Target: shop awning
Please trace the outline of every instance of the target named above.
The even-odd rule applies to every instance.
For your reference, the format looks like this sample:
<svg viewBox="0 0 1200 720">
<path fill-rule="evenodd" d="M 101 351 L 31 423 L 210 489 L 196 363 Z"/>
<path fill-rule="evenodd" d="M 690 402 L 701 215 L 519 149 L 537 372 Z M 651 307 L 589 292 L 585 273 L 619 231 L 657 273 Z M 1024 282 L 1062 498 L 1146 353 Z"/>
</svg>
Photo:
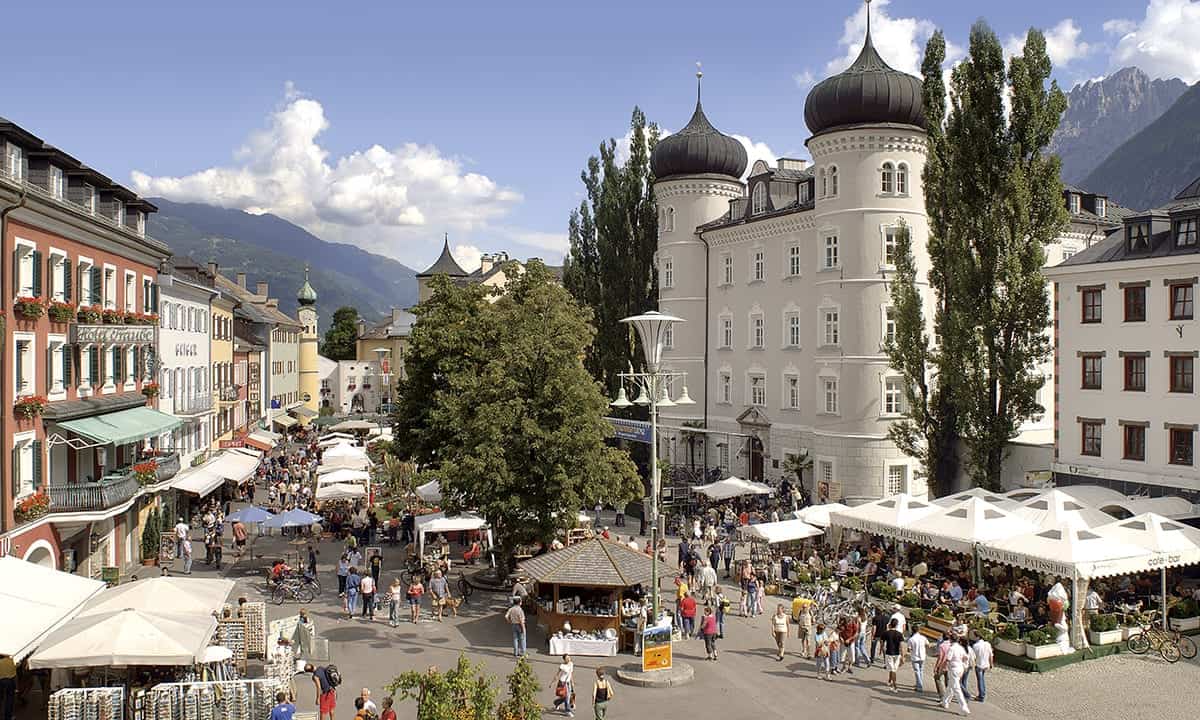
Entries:
<svg viewBox="0 0 1200 720">
<path fill-rule="evenodd" d="M 792 541 L 824 535 L 822 530 L 798 519 L 780 521 L 742 526 L 738 529 L 742 536 L 772 544 Z"/>
<path fill-rule="evenodd" d="M 305 406 L 302 406 L 290 409 L 289 412 L 301 417 L 310 418 L 317 417 L 318 413 Z"/>
<path fill-rule="evenodd" d="M 207 495 L 226 481 L 232 481 L 240 484 L 252 477 L 258 466 L 259 459 L 253 455 L 229 449 L 203 465 L 185 470 L 177 475 L 171 486 L 176 489 L 203 497 Z"/>
<path fill-rule="evenodd" d="M 202 498 L 209 494 L 225 481 L 222 477 L 208 473 L 205 466 L 199 466 L 186 469 L 177 474 L 170 486 L 177 490 L 194 494 Z"/>
<path fill-rule="evenodd" d="M 249 433 L 243 440 L 246 445 L 265 451 L 269 451 L 275 446 L 275 442 L 269 438 L 258 433 Z"/>
<path fill-rule="evenodd" d="M 70 431 L 80 436 L 101 444 L 123 445 L 171 431 L 183 425 L 181 420 L 148 407 L 138 407 L 121 411 L 95 416 L 62 421 L 57 424 L 59 429 Z"/>
<path fill-rule="evenodd" d="M 35 648 L 46 635 L 75 616 L 87 601 L 106 588 L 103 582 L 62 572 L 11 556 L 0 557 L 0 614 L 13 621 L 5 623 L 5 630 L 0 635 L 0 653 L 12 656 L 18 664 Z"/>
<path fill-rule="evenodd" d="M 272 422 L 279 425 L 284 428 L 289 428 L 297 424 L 298 421 L 294 418 L 290 416 L 281 414 L 272 418 Z"/>
</svg>

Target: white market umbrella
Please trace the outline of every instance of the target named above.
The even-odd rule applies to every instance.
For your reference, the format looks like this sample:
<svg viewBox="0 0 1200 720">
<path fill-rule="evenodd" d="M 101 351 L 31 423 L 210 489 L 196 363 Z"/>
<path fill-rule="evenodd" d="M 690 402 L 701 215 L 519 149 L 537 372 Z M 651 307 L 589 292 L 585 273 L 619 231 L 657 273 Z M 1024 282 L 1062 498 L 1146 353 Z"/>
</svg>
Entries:
<svg viewBox="0 0 1200 720">
<path fill-rule="evenodd" d="M 830 513 L 837 512 L 851 509 L 847 505 L 835 502 L 823 504 L 807 506 L 799 510 L 792 512 L 795 519 L 803 521 L 811 525 L 824 528 L 830 526 Z"/>
<path fill-rule="evenodd" d="M 1088 528 L 1106 524 L 1113 520 L 1113 516 L 1086 504 L 1072 495 L 1059 490 L 1049 490 L 1021 504 L 1015 512 L 1041 528 L 1055 529 L 1065 525 L 1075 528 Z"/>
<path fill-rule="evenodd" d="M 331 484 L 318 487 L 314 498 L 319 501 L 352 499 L 365 498 L 367 494 L 366 488 L 359 484 Z"/>
<path fill-rule="evenodd" d="M 135 581 L 104 590 L 87 604 L 79 614 L 80 617 L 110 613 L 130 608 L 151 613 L 165 612 L 170 614 L 205 616 L 220 609 L 227 600 L 235 585 L 231 580 L 178 577 L 167 576 Z"/>
<path fill-rule="evenodd" d="M 364 470 L 360 470 L 348 468 L 337 468 L 326 473 L 320 474 L 317 479 L 318 485 L 333 484 L 341 484 L 362 483 L 370 481 L 371 477 L 370 473 Z"/>
<path fill-rule="evenodd" d="M 439 481 L 434 480 L 419 486 L 415 490 L 416 494 L 423 500 L 427 502 L 441 502 L 442 496 Z"/>
<path fill-rule="evenodd" d="M 376 423 L 373 423 L 361 420 L 347 420 L 329 427 L 331 431 L 340 433 L 347 432 L 365 431 L 380 426 Z"/>
<path fill-rule="evenodd" d="M 1033 532 L 996 540 L 979 548 L 980 557 L 989 560 L 1069 579 L 1098 577 L 1108 575 L 1108 569 L 1115 563 L 1147 556 L 1149 551 L 1119 539 L 1117 534 L 1098 528 L 1094 530 L 1067 525 L 1056 528 L 1040 528 Z"/>
<path fill-rule="evenodd" d="M 794 519 L 775 522 L 764 523 L 742 526 L 738 529 L 741 535 L 762 541 L 770 544 L 786 542 L 823 535 L 824 531 L 805 522 Z"/>
<path fill-rule="evenodd" d="M 943 507 L 947 507 L 972 498 L 979 498 L 1005 509 L 1012 510 L 1022 504 L 1018 500 L 981 488 L 975 487 L 967 490 L 952 494 L 933 500 L 933 504 Z"/>
<path fill-rule="evenodd" d="M 13 556 L 2 556 L 0 560 L 0 619 L 0 653 L 9 655 L 18 663 L 38 645 L 40 639 L 75 616 L 86 603 L 106 588 L 103 582 L 67 573 Z"/>
<path fill-rule="evenodd" d="M 1014 512 L 1009 512 L 981 498 L 973 497 L 952 506 L 941 509 L 909 524 L 904 540 L 927 546 L 969 555 L 974 553 L 976 545 L 1031 532 L 1037 526 Z"/>
<path fill-rule="evenodd" d="M 216 627 L 216 620 L 214 616 L 161 614 L 127 608 L 122 610 L 78 617 L 51 633 L 29 659 L 29 666 L 35 669 L 109 666 L 156 665 L 169 666 L 194 664 L 201 658 Z"/>
<path fill-rule="evenodd" d="M 1160 573 L 1162 613 L 1166 614 L 1166 586 L 1165 573 L 1168 568 L 1200 564 L 1200 529 L 1195 528 L 1153 513 L 1145 513 L 1140 515 L 1096 527 L 1095 532 L 1145 549 L 1149 554 L 1144 563 L 1139 562 L 1127 563 L 1126 572 L 1142 572 L 1157 569 Z"/>
<path fill-rule="evenodd" d="M 909 495 L 901 493 L 845 510 L 831 512 L 829 516 L 831 525 L 867 533 L 899 538 L 908 526 L 920 519 L 938 511 L 940 507 Z"/>
<path fill-rule="evenodd" d="M 694 491 L 715 500 L 719 500 L 748 495 L 769 495 L 774 491 L 765 484 L 747 481 L 732 475 L 726 479 L 703 485 L 694 486 Z"/>
<path fill-rule="evenodd" d="M 297 508 L 277 515 L 263 523 L 263 527 L 274 528 L 301 527 L 308 527 L 322 520 L 321 516 Z"/>
</svg>

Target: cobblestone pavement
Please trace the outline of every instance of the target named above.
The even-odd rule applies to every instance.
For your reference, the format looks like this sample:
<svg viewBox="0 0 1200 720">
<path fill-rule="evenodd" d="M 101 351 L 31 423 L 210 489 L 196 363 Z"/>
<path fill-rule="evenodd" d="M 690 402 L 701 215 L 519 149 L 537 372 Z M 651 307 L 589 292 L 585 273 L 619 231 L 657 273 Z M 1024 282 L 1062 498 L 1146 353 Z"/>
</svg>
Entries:
<svg viewBox="0 0 1200 720">
<path fill-rule="evenodd" d="M 1023 673 L 1001 667 L 993 671 L 988 685 L 996 689 L 989 693 L 988 701 L 1017 715 L 1040 720 L 1126 720 L 1183 718 L 1193 716 L 1200 705 L 1200 662 L 1182 660 L 1172 666 L 1156 656 L 1121 654 L 1064 667 L 1047 673 Z"/>
</svg>

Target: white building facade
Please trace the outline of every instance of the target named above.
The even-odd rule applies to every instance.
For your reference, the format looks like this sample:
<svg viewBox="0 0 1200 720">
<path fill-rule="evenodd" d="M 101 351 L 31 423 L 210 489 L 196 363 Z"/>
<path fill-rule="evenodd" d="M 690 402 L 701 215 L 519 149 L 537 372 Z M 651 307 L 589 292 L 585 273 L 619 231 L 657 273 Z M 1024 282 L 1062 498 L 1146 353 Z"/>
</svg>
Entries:
<svg viewBox="0 0 1200 720">
<path fill-rule="evenodd" d="M 207 452 L 211 446 L 214 408 L 210 379 L 210 350 L 211 302 L 217 292 L 176 271 L 160 273 L 158 346 L 157 350 L 159 383 L 158 410 L 181 418 L 183 425 L 163 439 L 162 447 L 173 447 L 179 451 L 182 466 L 186 467 L 195 458 Z"/>
<path fill-rule="evenodd" d="M 327 409 L 336 415 L 347 415 L 379 412 L 385 397 L 386 389 L 378 361 L 363 361 L 357 360 L 335 361 L 321 358 L 320 408 Z"/>
<path fill-rule="evenodd" d="M 1200 327 L 1195 316 L 1195 301 L 1200 270 L 1200 183 L 1198 179 L 1163 208 L 1125 215 L 1123 225 L 1102 240 L 1046 272 L 1054 286 L 1055 378 L 1057 399 L 1053 472 L 1057 484 L 1098 483 L 1128 494 L 1176 494 L 1200 503 L 1200 477 L 1195 460 L 1195 443 L 1200 421 L 1194 374 L 1200 348 Z"/>
</svg>

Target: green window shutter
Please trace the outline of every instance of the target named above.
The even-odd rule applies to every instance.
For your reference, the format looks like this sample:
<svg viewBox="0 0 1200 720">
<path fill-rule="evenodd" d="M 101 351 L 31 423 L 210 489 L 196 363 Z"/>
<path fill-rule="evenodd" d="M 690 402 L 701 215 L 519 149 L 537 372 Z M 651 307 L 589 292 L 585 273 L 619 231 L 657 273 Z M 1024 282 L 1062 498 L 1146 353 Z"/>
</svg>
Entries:
<svg viewBox="0 0 1200 720">
<path fill-rule="evenodd" d="M 12 474 L 11 481 L 11 494 L 14 498 L 20 494 L 21 484 L 21 465 L 20 460 L 21 454 L 21 450 L 20 446 L 15 446 L 12 451 L 12 457 L 11 470 Z"/>
<path fill-rule="evenodd" d="M 35 439 L 32 443 L 33 463 L 32 461 L 33 468 L 32 479 L 35 490 L 40 489 L 42 485 L 43 460 L 42 455 L 42 441 Z"/>
<path fill-rule="evenodd" d="M 91 303 L 95 305 L 102 304 L 101 300 L 102 290 L 102 269 L 94 265 L 89 270 L 91 289 Z"/>
<path fill-rule="evenodd" d="M 121 348 L 114 346 L 112 349 L 112 375 L 114 384 L 120 384 L 122 380 L 121 361 Z"/>
<path fill-rule="evenodd" d="M 21 255 L 18 247 L 13 253 L 13 295 L 19 295 L 21 290 L 20 269 L 20 259 Z"/>
<path fill-rule="evenodd" d="M 39 298 L 42 294 L 43 267 L 42 256 L 41 251 L 35 250 L 32 252 L 33 258 L 33 262 L 32 295 Z"/>
<path fill-rule="evenodd" d="M 159 287 L 156 282 L 152 284 L 152 291 L 151 312 L 158 312 L 159 300 Z"/>
<path fill-rule="evenodd" d="M 72 363 L 74 350 L 73 346 L 64 345 L 61 353 L 62 371 L 62 381 L 64 389 L 72 384 Z"/>
<path fill-rule="evenodd" d="M 134 368 L 134 376 L 135 381 L 142 380 L 143 356 L 143 349 L 140 345 L 135 347 L 134 360 L 135 361 Z"/>
<path fill-rule="evenodd" d="M 24 383 L 24 375 L 23 377 L 24 366 L 22 359 L 24 348 L 27 347 L 27 341 L 17 341 L 15 346 L 17 351 L 15 361 L 15 382 L 16 386 L 15 390 L 19 392 Z"/>
<path fill-rule="evenodd" d="M 45 370 L 44 387 L 47 394 L 52 390 L 53 382 L 53 369 L 54 365 L 52 348 L 48 346 L 45 351 L 46 355 L 46 361 L 44 366 Z"/>
<path fill-rule="evenodd" d="M 103 382 L 100 376 L 100 354 L 95 347 L 88 349 L 90 376 L 90 382 L 93 386 L 97 386 Z"/>
<path fill-rule="evenodd" d="M 72 302 L 72 283 L 74 272 L 74 265 L 73 261 L 65 258 L 64 263 L 63 278 L 64 282 L 63 293 L 63 298 L 65 302 Z"/>
</svg>

